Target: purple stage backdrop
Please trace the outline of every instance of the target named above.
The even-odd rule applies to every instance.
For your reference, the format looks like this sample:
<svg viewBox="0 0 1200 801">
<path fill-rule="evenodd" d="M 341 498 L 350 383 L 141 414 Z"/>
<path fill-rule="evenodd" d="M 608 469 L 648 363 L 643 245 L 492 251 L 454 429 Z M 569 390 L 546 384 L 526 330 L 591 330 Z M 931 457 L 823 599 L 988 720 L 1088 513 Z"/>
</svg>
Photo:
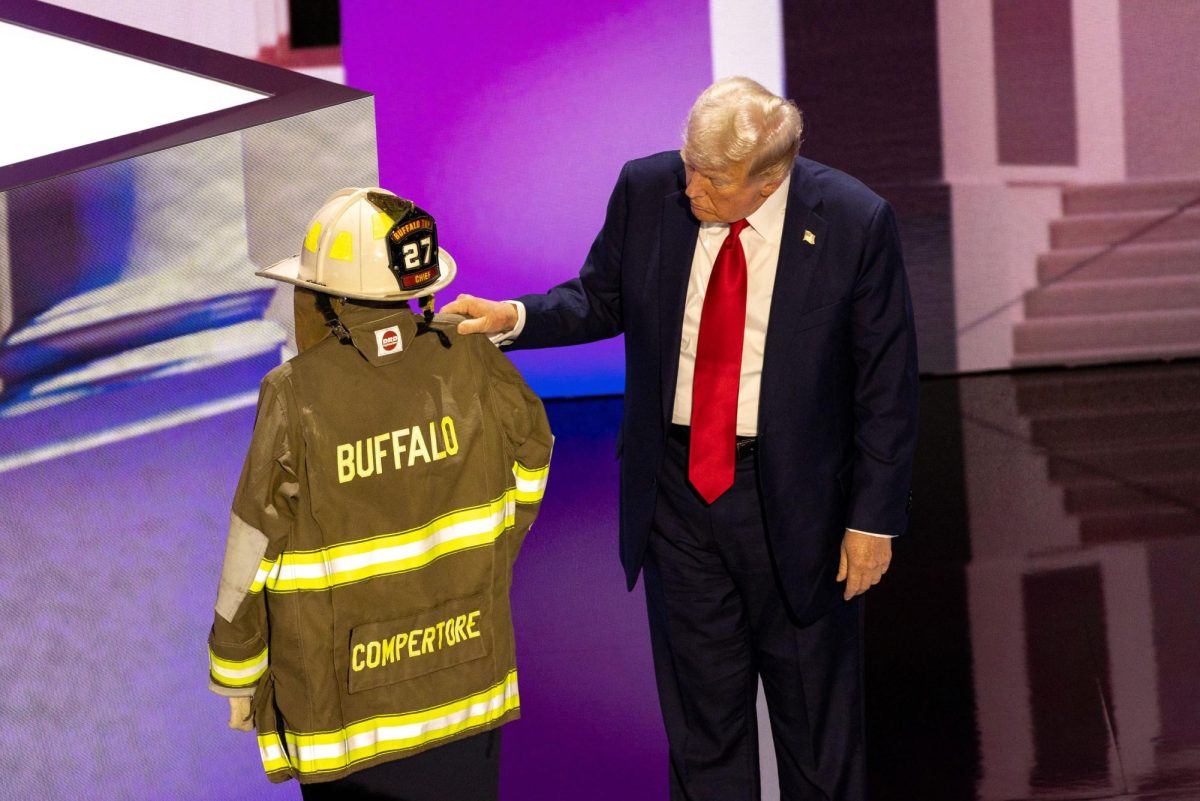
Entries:
<svg viewBox="0 0 1200 801">
<path fill-rule="evenodd" d="M 573 4 L 542 0 L 524 4 L 518 13 L 508 4 L 472 4 L 469 13 L 453 14 L 442 4 L 402 4 L 373 0 L 343 6 L 343 50 L 348 84 L 375 94 L 381 184 L 413 199 L 439 219 L 441 241 L 458 261 L 461 275 L 441 303 L 462 292 L 499 299 L 545 289 L 575 275 L 603 219 L 606 201 L 622 164 L 629 159 L 678 146 L 682 123 L 691 102 L 712 79 L 708 3 L 704 0 L 621 0 L 600 4 Z M 517 354 L 515 360 L 535 390 L 544 395 L 581 396 L 623 391 L 621 344 L 613 341 L 573 350 Z"/>
</svg>

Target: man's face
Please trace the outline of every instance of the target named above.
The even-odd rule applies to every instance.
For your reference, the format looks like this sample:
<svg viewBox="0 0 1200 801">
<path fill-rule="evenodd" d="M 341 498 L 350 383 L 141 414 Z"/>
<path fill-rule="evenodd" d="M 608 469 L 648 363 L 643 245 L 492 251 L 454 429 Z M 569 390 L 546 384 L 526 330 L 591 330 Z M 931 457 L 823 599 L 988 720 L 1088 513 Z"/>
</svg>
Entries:
<svg viewBox="0 0 1200 801">
<path fill-rule="evenodd" d="M 702 222 L 730 223 L 746 218 L 760 207 L 767 197 L 777 189 L 780 181 L 769 182 L 762 178 L 748 177 L 748 164 L 739 164 L 724 172 L 702 172 L 685 161 L 686 191 L 694 216 Z"/>
</svg>

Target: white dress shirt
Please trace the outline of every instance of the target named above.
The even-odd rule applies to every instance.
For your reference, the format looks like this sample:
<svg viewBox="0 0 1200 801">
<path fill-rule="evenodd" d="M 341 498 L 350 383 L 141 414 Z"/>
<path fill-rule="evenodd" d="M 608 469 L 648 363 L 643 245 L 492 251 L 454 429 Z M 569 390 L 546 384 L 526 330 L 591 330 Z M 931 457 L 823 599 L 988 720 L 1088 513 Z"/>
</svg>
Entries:
<svg viewBox="0 0 1200 801">
<path fill-rule="evenodd" d="M 790 178 L 790 174 L 747 220 L 748 224 L 739 237 L 747 263 L 747 298 L 736 430 L 737 436 L 757 436 L 757 419 L 765 342 L 785 217 Z M 681 425 L 690 425 L 692 408 L 692 390 L 696 352 L 705 291 L 720 248 L 728 233 L 729 225 L 722 223 L 702 223 L 693 256 L 685 303 L 672 422 Z M 491 340 L 499 346 L 517 340 L 524 327 L 527 313 L 522 302 L 508 301 L 517 307 L 518 315 L 517 325 L 509 332 L 492 336 Z M 859 532 L 870 536 L 889 537 L 893 535 Z"/>
<path fill-rule="evenodd" d="M 745 328 L 742 351 L 736 429 L 737 436 L 753 437 L 757 435 L 757 420 L 763 359 L 772 296 L 779 256 L 790 176 L 747 219 L 748 227 L 739 235 L 747 265 L 747 291 Z M 685 303 L 672 422 L 689 426 L 691 421 L 694 371 L 705 292 L 719 251 L 728 234 L 729 225 L 724 223 L 702 223 L 694 252 Z"/>
</svg>

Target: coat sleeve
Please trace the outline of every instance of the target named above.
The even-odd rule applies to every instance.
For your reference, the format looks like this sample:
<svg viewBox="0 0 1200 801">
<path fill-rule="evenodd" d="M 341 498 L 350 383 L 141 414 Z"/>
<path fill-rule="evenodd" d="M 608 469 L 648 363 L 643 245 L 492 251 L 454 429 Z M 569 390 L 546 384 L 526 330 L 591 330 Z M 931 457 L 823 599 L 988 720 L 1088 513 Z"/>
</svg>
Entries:
<svg viewBox="0 0 1200 801">
<path fill-rule="evenodd" d="M 628 211 L 629 164 L 622 170 L 608 202 L 604 225 L 594 241 L 578 276 L 554 287 L 543 294 L 526 295 L 518 298 L 525 306 L 526 322 L 521 334 L 505 349 L 522 349 L 573 345 L 612 337 L 622 333 L 621 294 L 621 270 Z"/>
<path fill-rule="evenodd" d="M 515 521 L 514 547 L 519 547 L 537 515 L 547 482 L 554 438 L 542 403 L 527 385 L 510 360 L 484 340 L 485 352 L 488 364 L 488 385 L 486 390 L 493 413 L 498 420 L 513 459 L 512 470 L 514 479 Z"/>
<path fill-rule="evenodd" d="M 252 695 L 269 664 L 267 611 L 264 590 L 278 568 L 278 559 L 292 531 L 298 486 L 292 452 L 289 446 L 285 408 L 277 386 L 269 375 L 261 385 L 257 413 L 252 437 L 232 506 L 224 560 L 209 640 L 210 690 L 226 696 Z"/>
<path fill-rule="evenodd" d="M 892 535 L 902 535 L 907 527 L 907 510 L 917 428 L 918 390 L 917 346 L 911 300 L 903 262 L 899 233 L 893 209 L 884 201 L 876 209 L 867 231 L 867 240 L 852 299 L 852 344 L 856 373 L 854 403 L 855 425 L 855 456 L 850 507 L 846 527 L 857 530 Z"/>
</svg>

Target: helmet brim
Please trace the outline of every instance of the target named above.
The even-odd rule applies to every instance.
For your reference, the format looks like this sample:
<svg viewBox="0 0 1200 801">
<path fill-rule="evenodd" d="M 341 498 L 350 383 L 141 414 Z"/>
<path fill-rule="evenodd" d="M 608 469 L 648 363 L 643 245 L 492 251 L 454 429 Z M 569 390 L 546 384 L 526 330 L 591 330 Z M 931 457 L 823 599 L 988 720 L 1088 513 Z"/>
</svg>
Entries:
<svg viewBox="0 0 1200 801">
<path fill-rule="evenodd" d="M 435 284 L 417 290 L 405 291 L 398 289 L 394 292 L 378 293 L 353 292 L 342 289 L 334 290 L 322 284 L 303 279 L 299 276 L 300 264 L 300 256 L 290 256 L 254 274 L 258 276 L 289 283 L 317 292 L 336 296 L 362 300 L 391 301 L 399 301 L 423 297 L 436 293 L 451 283 L 455 277 L 457 269 L 455 259 L 443 248 L 439 248 L 439 264 L 441 276 Z"/>
</svg>

